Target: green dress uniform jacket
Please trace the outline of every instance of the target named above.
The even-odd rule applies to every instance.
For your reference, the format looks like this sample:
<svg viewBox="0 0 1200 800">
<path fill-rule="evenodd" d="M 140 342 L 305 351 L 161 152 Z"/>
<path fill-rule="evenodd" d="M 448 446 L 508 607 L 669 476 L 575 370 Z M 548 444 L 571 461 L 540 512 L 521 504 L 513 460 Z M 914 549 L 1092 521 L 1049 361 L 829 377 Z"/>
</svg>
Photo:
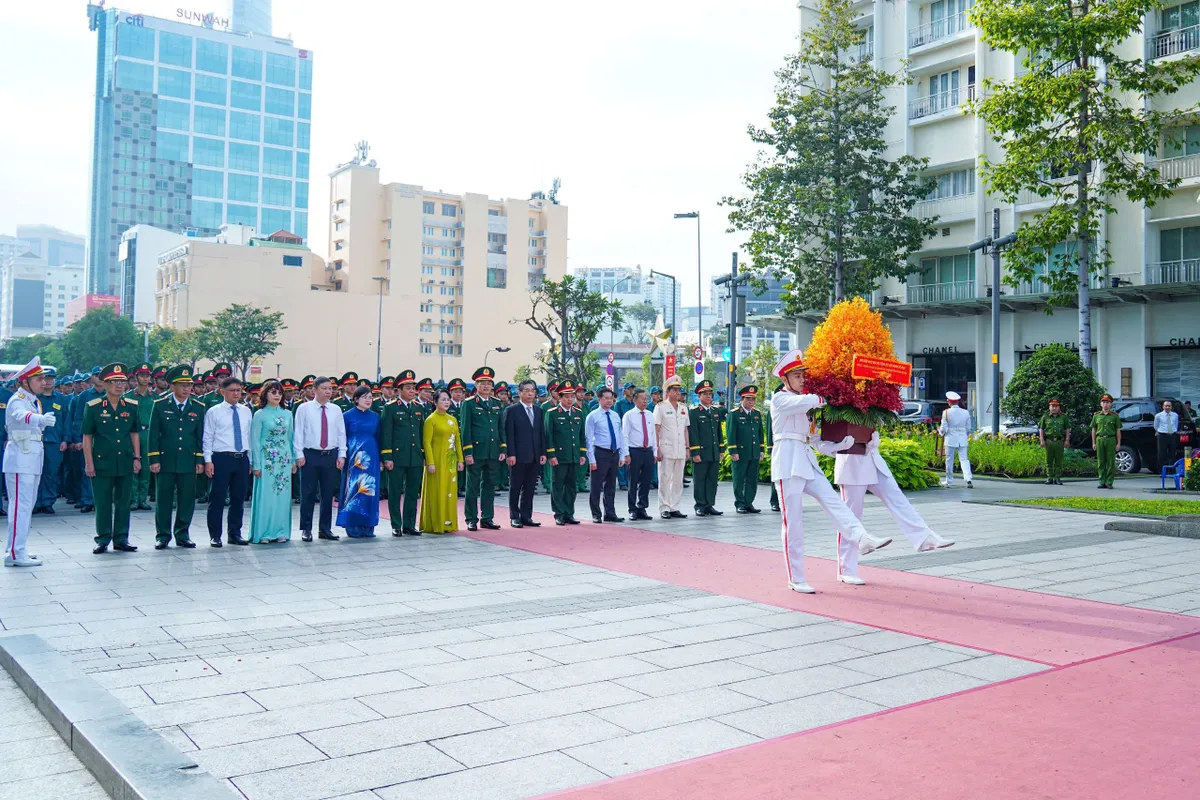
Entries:
<svg viewBox="0 0 1200 800">
<path fill-rule="evenodd" d="M 342 394 L 331 401 L 345 413 L 354 407 L 354 402 L 352 398 Z"/>
<path fill-rule="evenodd" d="M 698 405 L 689 409 L 689 431 L 690 453 L 692 457 L 699 455 L 702 461 L 693 464 L 693 490 L 695 510 L 699 513 L 714 506 L 716 499 L 719 464 L 722 452 L 721 424 L 719 407 Z"/>
<path fill-rule="evenodd" d="M 129 392 L 123 397 L 127 402 L 135 404 L 138 410 L 139 431 L 144 438 L 148 432 L 156 398 L 152 386 L 149 391 L 143 396 L 134 391 Z M 138 509 L 148 508 L 150 481 L 151 474 L 148 469 L 143 469 L 139 474 L 134 476 L 133 487 L 131 493 L 131 504 L 133 508 Z"/>
<path fill-rule="evenodd" d="M 459 408 L 459 425 L 464 457 L 471 456 L 474 463 L 466 465 L 465 510 L 464 516 L 467 522 L 477 524 L 480 519 L 489 522 L 493 521 L 495 493 L 507 468 L 499 459 L 507 454 L 503 421 L 504 404 L 494 397 L 484 399 L 478 395 L 462 401 Z"/>
<path fill-rule="evenodd" d="M 106 397 L 98 397 L 86 402 L 81 435 L 91 436 L 95 476 L 91 479 L 96 511 L 96 544 L 107 546 L 109 542 L 122 543 L 128 542 L 130 513 L 130 496 L 132 488 L 134 456 L 133 437 L 139 434 L 138 407 L 122 399 L 111 405 Z"/>
<path fill-rule="evenodd" d="M 759 466 L 764 450 L 764 435 L 763 414 L 756 409 L 746 410 L 739 407 L 729 413 L 726 422 L 726 434 L 727 448 L 731 456 L 738 455 L 738 460 L 732 462 L 733 484 L 736 508 L 740 510 L 752 508 L 757 490 Z"/>
<path fill-rule="evenodd" d="M 578 408 L 565 409 L 560 405 L 546 411 L 544 422 L 547 462 L 552 458 L 557 458 L 558 464 L 552 467 L 552 482 L 551 497 L 552 509 L 556 520 L 563 521 L 574 518 L 575 501 L 578 489 L 577 474 L 582 468 L 579 463 L 581 455 L 586 458 L 585 427 L 586 414 Z"/>
<path fill-rule="evenodd" d="M 1096 434 L 1096 448 L 1097 466 L 1100 486 L 1112 487 L 1116 469 L 1115 463 L 1118 431 L 1123 427 L 1118 415 L 1111 411 L 1106 413 L 1101 411 L 1094 414 L 1090 428 Z"/>
<path fill-rule="evenodd" d="M 387 473 L 388 487 L 388 506 L 393 532 L 397 534 L 403 530 L 416 531 L 418 503 L 425 468 L 422 432 L 423 425 L 430 413 L 424 405 L 417 401 L 406 404 L 398 399 L 387 404 L 381 416 L 381 460 L 394 462 L 393 469 Z"/>
<path fill-rule="evenodd" d="M 1045 445 L 1047 469 L 1047 476 L 1049 480 L 1058 480 L 1062 477 L 1066 433 L 1070 426 L 1070 421 L 1065 414 L 1054 415 L 1047 413 L 1040 418 L 1039 428 L 1045 439 Z"/>
<path fill-rule="evenodd" d="M 148 465 L 159 465 L 160 472 L 156 476 L 158 498 L 155 507 L 156 539 L 160 542 L 168 542 L 173 534 L 177 544 L 189 541 L 189 530 L 196 504 L 196 467 L 204 464 L 202 448 L 203 424 L 206 411 L 204 405 L 194 398 L 188 397 L 181 408 L 172 394 L 155 400 L 150 421 L 147 448 Z M 171 519 L 173 506 L 178 506 L 173 524 Z"/>
</svg>

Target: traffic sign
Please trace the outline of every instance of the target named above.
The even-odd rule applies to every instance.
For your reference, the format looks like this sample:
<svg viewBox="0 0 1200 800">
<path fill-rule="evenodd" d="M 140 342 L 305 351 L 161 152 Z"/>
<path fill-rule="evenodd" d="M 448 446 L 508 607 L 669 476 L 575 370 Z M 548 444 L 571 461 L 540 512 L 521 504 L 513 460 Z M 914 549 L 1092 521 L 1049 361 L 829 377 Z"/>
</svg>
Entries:
<svg viewBox="0 0 1200 800">
<path fill-rule="evenodd" d="M 613 363 L 615 359 L 615 353 L 610 351 L 607 355 L 607 360 L 609 364 Z"/>
<path fill-rule="evenodd" d="M 696 346 L 693 350 L 693 358 L 697 360 L 701 360 L 703 356 L 703 351 L 700 346 Z"/>
<path fill-rule="evenodd" d="M 731 359 L 731 348 L 727 346 L 723 348 L 722 357 L 725 362 L 729 362 Z"/>
<path fill-rule="evenodd" d="M 615 378 L 612 374 L 608 374 L 605 378 L 605 386 L 609 389 L 613 389 L 615 385 Z"/>
<path fill-rule="evenodd" d="M 697 380 L 703 379 L 705 372 L 704 363 L 702 359 L 697 359 L 694 366 L 694 370 Z"/>
<path fill-rule="evenodd" d="M 614 374 L 614 365 L 610 363 L 605 366 L 606 374 L 610 376 Z"/>
<path fill-rule="evenodd" d="M 922 391 L 926 389 L 926 379 L 923 375 L 918 378 L 918 389 Z"/>
</svg>

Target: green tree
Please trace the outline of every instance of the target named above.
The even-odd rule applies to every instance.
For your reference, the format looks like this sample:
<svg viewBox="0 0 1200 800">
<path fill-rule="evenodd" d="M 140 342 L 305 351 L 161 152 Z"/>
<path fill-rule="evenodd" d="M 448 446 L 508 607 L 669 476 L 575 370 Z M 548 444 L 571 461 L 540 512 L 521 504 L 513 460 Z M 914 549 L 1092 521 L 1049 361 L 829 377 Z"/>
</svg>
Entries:
<svg viewBox="0 0 1200 800">
<path fill-rule="evenodd" d="M 765 148 L 743 176 L 747 197 L 728 197 L 730 232 L 749 232 L 745 248 L 751 259 L 747 268 L 759 286 L 772 274 L 784 278 L 784 313 L 823 309 L 847 297 L 873 291 L 885 275 L 904 279 L 912 269 L 907 260 L 935 230 L 934 219 L 921 219 L 908 214 L 914 204 L 929 193 L 929 183 L 920 174 L 928 162 L 909 155 L 889 157 L 886 137 L 895 109 L 884 102 L 887 89 L 908 82 L 904 70 L 892 74 L 874 67 L 870 59 L 859 57 L 865 31 L 855 26 L 850 0 L 819 0 L 819 23 L 803 33 L 800 53 L 789 55 L 777 75 L 776 102 L 768 114 L 768 127 L 749 126 L 750 139 Z"/>
<path fill-rule="evenodd" d="M 1099 410 L 1099 399 L 1104 391 L 1092 372 L 1073 351 L 1060 344 L 1051 344 L 1040 348 L 1018 365 L 1007 385 L 1001 403 L 1001 410 L 1014 419 L 1035 424 L 1047 410 L 1049 400 L 1057 399 L 1062 403 L 1063 411 L 1070 419 L 1073 431 L 1079 439 L 1087 430 L 1094 412 Z"/>
<path fill-rule="evenodd" d="M 35 355 L 41 355 L 46 348 L 57 340 L 53 337 L 43 334 L 36 334 L 9 340 L 0 350 L 0 359 L 3 363 L 24 365 Z M 43 363 L 48 363 L 43 358 Z"/>
<path fill-rule="evenodd" d="M 639 369 L 632 369 L 625 372 L 619 380 L 622 384 L 626 382 L 633 383 L 635 387 L 642 388 L 648 388 L 644 373 Z"/>
<path fill-rule="evenodd" d="M 981 173 L 990 193 L 1009 203 L 1025 191 L 1053 201 L 1050 208 L 1020 223 L 1017 243 L 1007 253 L 1007 282 L 1014 286 L 1037 279 L 1043 281 L 1052 305 L 1078 304 L 1080 361 L 1090 368 L 1092 344 L 1089 293 L 1089 274 L 1104 274 L 1112 260 L 1101 237 L 1101 219 L 1117 213 L 1116 202 L 1124 199 L 1150 207 L 1169 195 L 1180 179 L 1165 180 L 1141 155 L 1158 153 L 1166 127 L 1179 113 L 1164 110 L 1162 98 L 1175 93 L 1200 71 L 1197 58 L 1154 62 L 1124 56 L 1132 51 L 1130 40 L 1162 4 L 1154 0 L 1023 0 L 977 0 L 969 15 L 991 47 L 1022 55 L 1026 72 L 1014 81 L 988 79 L 974 108 L 996 139 L 1004 143 L 1004 156 L 997 161 L 981 155 Z"/>
<path fill-rule="evenodd" d="M 143 355 L 143 337 L 131 320 L 118 314 L 110 307 L 93 308 L 68 328 L 61 341 L 62 352 L 67 362 L 74 368 L 83 369 L 119 362 L 129 365 L 140 363 Z"/>
<path fill-rule="evenodd" d="M 206 356 L 207 347 L 200 329 L 195 327 L 188 329 L 155 329 L 159 330 L 172 330 L 172 335 L 168 337 L 163 337 L 159 344 L 157 360 L 169 366 L 186 365 L 194 369 L 197 362 Z M 152 346 L 154 336 L 152 332 Z"/>
<path fill-rule="evenodd" d="M 567 378 L 587 384 L 588 377 L 598 365 L 596 354 L 589 351 L 603 327 L 609 325 L 620 328 L 625 320 L 621 301 L 611 300 L 601 293 L 588 290 L 587 282 L 566 275 L 561 281 L 546 280 L 530 291 L 531 307 L 529 317 L 512 320 L 512 324 L 523 324 L 543 335 L 546 345 L 539 355 L 540 370 L 549 378 Z"/>
<path fill-rule="evenodd" d="M 626 319 L 625 330 L 629 331 L 632 337 L 632 344 L 645 344 L 647 339 L 647 333 L 653 326 L 657 319 L 658 311 L 652 304 L 643 302 L 631 305 L 623 309 Z"/>
<path fill-rule="evenodd" d="M 531 366 L 527 364 L 522 364 L 517 366 L 514 371 L 512 380 L 513 386 L 513 395 L 515 398 L 515 386 L 523 381 L 530 380 L 534 380 Z"/>
<path fill-rule="evenodd" d="M 774 343 L 767 341 L 760 341 L 748 356 L 744 358 L 739 369 L 739 384 L 753 383 L 762 388 L 765 384 L 775 364 L 779 361 L 780 355 Z"/>
<path fill-rule="evenodd" d="M 233 304 L 209 319 L 201 321 L 200 329 L 206 356 L 215 361 L 227 361 L 233 366 L 244 381 L 249 366 L 254 360 L 273 354 L 280 344 L 277 338 L 280 331 L 285 329 L 282 312 L 270 312 L 268 307 L 260 308 L 243 304 Z"/>
</svg>

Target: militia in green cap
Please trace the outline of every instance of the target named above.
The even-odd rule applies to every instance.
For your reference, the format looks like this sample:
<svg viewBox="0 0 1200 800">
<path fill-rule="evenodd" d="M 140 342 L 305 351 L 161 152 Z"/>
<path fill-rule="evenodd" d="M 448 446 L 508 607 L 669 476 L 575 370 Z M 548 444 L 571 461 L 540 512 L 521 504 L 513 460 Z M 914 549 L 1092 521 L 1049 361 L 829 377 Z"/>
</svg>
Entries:
<svg viewBox="0 0 1200 800">
<path fill-rule="evenodd" d="M 214 365 L 211 373 L 214 378 L 228 377 L 232 375 L 232 369 L 229 363 L 225 362 L 219 362 Z"/>
<path fill-rule="evenodd" d="M 341 376 L 339 383 L 340 386 L 351 386 L 357 384 L 359 379 L 357 373 L 353 372 L 346 372 Z"/>
<path fill-rule="evenodd" d="M 170 369 L 166 374 L 167 381 L 172 384 L 177 383 L 192 383 L 194 379 L 193 371 L 188 365 L 180 365 Z"/>
<path fill-rule="evenodd" d="M 315 382 L 317 376 L 310 374 L 306 375 L 301 379 L 299 388 L 302 390 L 312 386 Z"/>
<path fill-rule="evenodd" d="M 408 370 L 403 370 L 395 377 L 394 384 L 397 388 L 406 383 L 416 383 L 416 372 L 410 369 Z"/>
<path fill-rule="evenodd" d="M 448 390 L 459 389 L 466 390 L 466 385 L 464 381 L 460 378 L 452 378 L 447 385 Z"/>
<path fill-rule="evenodd" d="M 741 388 L 738 393 L 739 397 L 745 397 L 749 396 L 754 397 L 758 394 L 758 387 L 754 385 L 748 385 Z"/>
<path fill-rule="evenodd" d="M 170 367 L 163 365 L 154 367 L 152 373 L 152 377 L 156 379 L 166 377 L 168 374 Z M 191 372 L 189 368 L 189 377 Z"/>
<path fill-rule="evenodd" d="M 101 368 L 100 377 L 101 381 L 118 380 L 128 380 L 128 372 L 126 366 L 118 361 Z"/>
<path fill-rule="evenodd" d="M 489 367 L 485 366 L 476 370 L 472 375 L 472 381 L 487 380 L 494 380 L 495 376 L 494 370 Z"/>
<path fill-rule="evenodd" d="M 137 365 L 132 374 L 137 375 L 143 374 L 152 375 L 153 373 L 153 367 L 148 363 L 142 363 Z"/>
<path fill-rule="evenodd" d="M 714 385 L 712 381 L 707 379 L 699 382 L 696 387 L 697 394 L 707 391 L 712 392 L 714 388 Z"/>
<path fill-rule="evenodd" d="M 416 386 L 417 390 L 428 389 L 434 389 L 434 384 L 431 378 L 423 378 L 418 381 Z"/>
</svg>

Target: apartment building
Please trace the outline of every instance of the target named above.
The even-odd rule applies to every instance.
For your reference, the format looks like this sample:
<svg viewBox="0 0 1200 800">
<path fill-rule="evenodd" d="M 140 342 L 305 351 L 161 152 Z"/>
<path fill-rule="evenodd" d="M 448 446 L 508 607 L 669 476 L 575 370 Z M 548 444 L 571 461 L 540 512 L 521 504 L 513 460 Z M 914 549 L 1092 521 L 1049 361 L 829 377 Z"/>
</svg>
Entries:
<svg viewBox="0 0 1200 800">
<path fill-rule="evenodd" d="M 991 397 L 991 265 L 988 256 L 968 254 L 967 245 L 991 233 L 993 209 L 999 209 L 1003 234 L 1048 206 L 1045 200 L 1028 193 L 1009 205 L 986 195 L 975 166 L 981 153 L 998 158 L 1000 150 L 979 119 L 964 109 L 985 78 L 1012 79 L 1024 69 L 1018 57 L 985 45 L 968 18 L 969 0 L 891 2 L 859 0 L 852 7 L 867 39 L 855 57 L 872 59 L 881 69 L 894 70 L 907 58 L 912 83 L 894 88 L 890 99 L 896 110 L 887 135 L 893 153 L 929 157 L 928 175 L 936 180 L 934 195 L 916 205 L 913 214 L 938 218 L 936 234 L 913 259 L 908 282 L 887 281 L 873 297 L 891 327 L 898 357 L 913 362 L 924 389 L 914 388 L 914 396 L 933 397 L 954 389 L 974 400 Z M 1200 140 L 1200 126 L 1190 126 L 1181 147 L 1163 148 L 1154 156 L 1164 175 L 1184 179 L 1172 197 L 1150 209 L 1125 201 L 1103 222 L 1102 237 L 1113 262 L 1110 272 L 1093 278 L 1091 295 L 1094 363 L 1100 382 L 1113 392 L 1128 396 L 1159 394 L 1200 400 Z M 1045 284 L 1038 276 L 1018 288 L 1003 285 L 1000 366 L 1002 379 L 1040 346 L 1052 342 L 1078 348 L 1077 311 L 1062 307 L 1047 316 Z M 1162 8 L 1147 18 L 1142 32 L 1125 43 L 1124 56 L 1176 60 L 1200 52 L 1200 13 L 1195 2 Z M 799 347 L 807 345 L 817 314 L 796 319 L 768 318 L 759 323 L 798 334 Z M 1200 86 L 1192 85 L 1170 98 L 1151 98 L 1146 102 L 1159 109 L 1189 109 L 1200 104 Z M 801 26 L 815 25 L 816 13 L 807 0 L 800 4 Z"/>
<path fill-rule="evenodd" d="M 601 293 L 610 299 L 619 301 L 626 307 L 639 304 L 649 304 L 655 308 L 666 325 L 670 326 L 683 321 L 682 292 L 680 284 L 669 277 L 657 276 L 651 281 L 651 270 L 638 266 L 630 268 L 590 267 L 574 268 L 573 275 L 586 282 L 590 291 Z M 596 339 L 596 343 L 610 344 L 626 343 L 628 337 L 630 344 L 646 344 L 646 341 L 633 342 L 629 322 L 615 329 L 608 325 L 602 328 Z"/>
<path fill-rule="evenodd" d="M 0 266 L 0 340 L 6 341 L 36 334 L 62 335 L 70 323 L 66 304 L 83 294 L 84 268 L 82 264 L 66 265 L 50 265 L 45 258 L 27 254 L 9 259 Z"/>
</svg>

